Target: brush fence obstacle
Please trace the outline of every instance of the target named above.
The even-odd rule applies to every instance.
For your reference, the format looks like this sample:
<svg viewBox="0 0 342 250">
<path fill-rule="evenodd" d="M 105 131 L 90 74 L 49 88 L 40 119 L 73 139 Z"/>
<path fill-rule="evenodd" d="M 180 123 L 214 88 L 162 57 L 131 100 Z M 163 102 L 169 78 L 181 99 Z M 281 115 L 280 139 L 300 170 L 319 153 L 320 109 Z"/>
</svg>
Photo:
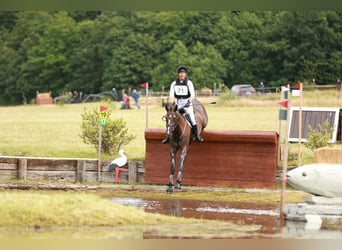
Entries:
<svg viewBox="0 0 342 250">
<path fill-rule="evenodd" d="M 276 179 L 278 144 L 278 133 L 266 131 L 218 131 L 204 130 L 201 135 L 205 140 L 203 143 L 193 142 L 190 145 L 184 167 L 183 176 L 183 185 L 190 185 L 207 186 L 205 185 L 251 188 L 271 188 L 275 187 Z M 165 137 L 165 129 L 157 129 L 149 128 L 145 130 L 146 149 L 145 168 L 145 183 L 167 184 L 168 182 L 170 167 L 170 145 L 161 144 L 161 140 Z"/>
</svg>

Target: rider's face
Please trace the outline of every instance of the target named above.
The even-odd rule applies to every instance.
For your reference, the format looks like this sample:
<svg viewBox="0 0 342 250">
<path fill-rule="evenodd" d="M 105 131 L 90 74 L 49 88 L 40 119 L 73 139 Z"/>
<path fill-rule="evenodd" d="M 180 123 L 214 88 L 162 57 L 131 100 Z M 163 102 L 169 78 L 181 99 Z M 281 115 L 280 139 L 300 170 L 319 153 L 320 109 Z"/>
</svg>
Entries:
<svg viewBox="0 0 342 250">
<path fill-rule="evenodd" d="M 180 81 L 181 79 L 181 81 L 185 79 L 186 77 L 186 72 L 182 71 L 178 73 L 178 77 Z"/>
</svg>

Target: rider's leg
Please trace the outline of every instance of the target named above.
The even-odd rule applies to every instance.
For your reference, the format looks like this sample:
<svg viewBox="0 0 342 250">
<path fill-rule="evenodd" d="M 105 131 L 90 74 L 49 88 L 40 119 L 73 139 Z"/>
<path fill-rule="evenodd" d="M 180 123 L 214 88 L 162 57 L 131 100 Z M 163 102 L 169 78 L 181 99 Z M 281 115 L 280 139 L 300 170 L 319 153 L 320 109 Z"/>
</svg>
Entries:
<svg viewBox="0 0 342 250">
<path fill-rule="evenodd" d="M 196 141 L 201 142 L 205 141 L 204 140 L 199 134 L 198 127 L 197 129 L 197 124 L 194 113 L 192 106 L 186 108 L 186 112 L 185 117 L 186 115 L 191 124 L 193 133 L 194 133 Z"/>
</svg>

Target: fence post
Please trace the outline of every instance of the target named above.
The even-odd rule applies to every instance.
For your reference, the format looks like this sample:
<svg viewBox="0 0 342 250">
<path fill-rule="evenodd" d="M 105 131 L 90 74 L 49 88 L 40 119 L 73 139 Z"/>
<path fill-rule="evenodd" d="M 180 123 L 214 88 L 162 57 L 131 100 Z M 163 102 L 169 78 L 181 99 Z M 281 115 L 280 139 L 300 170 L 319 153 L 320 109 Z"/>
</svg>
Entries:
<svg viewBox="0 0 342 250">
<path fill-rule="evenodd" d="M 137 182 L 137 163 L 134 161 L 130 161 L 128 167 L 128 182 Z"/>
<path fill-rule="evenodd" d="M 85 175 L 86 161 L 84 160 L 77 160 L 77 164 L 76 177 L 76 182 L 78 182 L 83 183 L 85 180 Z"/>
<path fill-rule="evenodd" d="M 21 158 L 23 159 L 19 159 L 18 170 L 18 179 L 21 180 L 26 180 L 27 178 L 27 159 L 25 158 Z"/>
</svg>

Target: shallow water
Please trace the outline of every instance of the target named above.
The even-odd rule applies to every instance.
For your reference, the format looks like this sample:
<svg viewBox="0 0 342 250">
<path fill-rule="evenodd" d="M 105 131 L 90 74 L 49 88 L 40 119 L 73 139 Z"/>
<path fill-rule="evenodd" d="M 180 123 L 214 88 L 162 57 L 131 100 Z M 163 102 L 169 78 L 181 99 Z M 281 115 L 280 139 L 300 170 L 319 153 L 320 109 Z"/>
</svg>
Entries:
<svg viewBox="0 0 342 250">
<path fill-rule="evenodd" d="M 195 218 L 200 218 L 204 219 L 230 221 L 240 225 L 259 225 L 260 229 L 256 231 L 259 237 L 270 238 L 291 238 L 336 239 L 342 239 L 342 232 L 338 230 L 321 230 L 319 227 L 315 228 L 304 222 L 286 221 L 280 225 L 279 214 L 279 207 L 271 204 L 264 204 L 249 202 L 231 202 L 205 201 L 170 199 L 154 199 L 140 198 L 118 197 L 113 197 L 109 199 L 115 203 L 140 209 L 142 209 L 147 212 L 156 213 L 178 217 Z M 250 238 L 245 235 L 241 238 Z M 249 237 L 256 237 L 252 235 Z"/>
<path fill-rule="evenodd" d="M 19 227 L 0 227 L 0 239 L 22 238 L 27 239 L 152 239 L 157 239 L 174 238 L 178 239 L 195 238 L 235 238 L 239 239 L 262 238 L 326 239 L 342 239 L 342 230 L 323 230 L 316 226 L 305 222 L 285 221 L 285 223 L 280 223 L 279 216 L 279 209 L 276 205 L 248 202 L 232 202 L 202 201 L 171 199 L 153 199 L 121 197 L 111 197 L 110 200 L 115 203 L 136 208 L 152 213 L 158 213 L 171 216 L 191 218 L 199 218 L 211 220 L 229 221 L 234 223 L 233 227 L 224 225 L 217 229 L 217 223 L 204 228 L 202 223 L 183 225 L 153 225 L 155 226 L 134 225 L 107 227 L 51 227 L 39 228 L 31 227 L 27 228 Z M 240 225 L 250 226 L 250 231 L 240 230 Z"/>
<path fill-rule="evenodd" d="M 205 219 L 230 221 L 242 225 L 261 225 L 261 229 L 257 232 L 270 234 L 274 233 L 278 233 L 279 229 L 278 222 L 278 208 L 273 205 L 262 205 L 254 203 L 236 202 L 236 203 L 214 202 L 190 200 L 168 199 L 148 199 L 121 197 L 112 197 L 110 200 L 118 204 L 142 209 L 147 212 L 158 213 L 172 216 L 190 218 L 198 218 Z"/>
</svg>

